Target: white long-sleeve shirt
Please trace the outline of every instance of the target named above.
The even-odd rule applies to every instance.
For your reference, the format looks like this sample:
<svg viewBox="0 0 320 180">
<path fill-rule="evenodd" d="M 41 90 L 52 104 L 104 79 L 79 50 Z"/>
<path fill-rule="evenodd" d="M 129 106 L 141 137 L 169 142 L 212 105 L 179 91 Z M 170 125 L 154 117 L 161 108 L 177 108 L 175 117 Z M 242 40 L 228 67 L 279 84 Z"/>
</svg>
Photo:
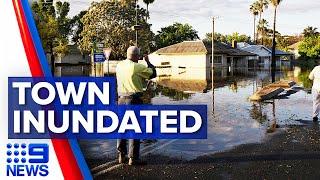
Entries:
<svg viewBox="0 0 320 180">
<path fill-rule="evenodd" d="M 313 86 L 312 88 L 316 90 L 318 91 L 316 92 L 320 92 L 320 66 L 316 66 L 311 72 L 309 75 L 309 79 L 312 80 L 313 80 Z"/>
</svg>

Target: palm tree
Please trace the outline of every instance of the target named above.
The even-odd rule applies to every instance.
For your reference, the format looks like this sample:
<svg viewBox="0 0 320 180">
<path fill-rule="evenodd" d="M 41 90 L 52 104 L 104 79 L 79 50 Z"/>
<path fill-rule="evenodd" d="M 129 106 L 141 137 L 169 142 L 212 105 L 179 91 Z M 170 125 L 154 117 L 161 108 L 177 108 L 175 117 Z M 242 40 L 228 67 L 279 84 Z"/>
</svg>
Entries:
<svg viewBox="0 0 320 180">
<path fill-rule="evenodd" d="M 261 36 L 261 44 L 264 45 L 264 41 L 266 34 L 267 36 L 268 30 L 268 26 L 269 28 L 268 21 L 264 19 L 263 19 L 259 22 L 258 27 L 258 31 Z"/>
<path fill-rule="evenodd" d="M 276 48 L 276 23 L 277 13 L 277 9 L 280 4 L 283 1 L 281 0 L 269 0 L 270 4 L 274 7 L 274 16 L 273 31 L 272 48 L 272 64 L 271 62 L 272 70 L 272 82 L 275 82 L 275 78 L 276 62 L 276 56 L 275 52 Z"/>
<path fill-rule="evenodd" d="M 268 1 L 269 0 L 257 0 L 256 3 L 257 9 L 259 12 L 259 21 L 263 20 L 262 19 L 262 15 L 265 9 L 267 9 L 269 4 Z"/>
<path fill-rule="evenodd" d="M 147 13 L 149 16 L 149 5 L 153 3 L 155 0 L 143 0 L 143 1 L 147 6 Z M 149 17 L 146 17 L 146 22 L 148 18 Z"/>
<path fill-rule="evenodd" d="M 250 11 L 254 17 L 254 41 L 256 44 L 256 18 L 259 14 L 258 7 L 257 8 L 257 4 L 256 2 L 250 5 Z"/>
<path fill-rule="evenodd" d="M 258 0 L 255 2 L 257 10 L 259 13 L 259 23 L 262 19 L 262 15 L 265 9 L 267 9 L 269 4 L 267 0 Z"/>
<path fill-rule="evenodd" d="M 319 32 L 317 30 L 318 28 L 310 26 L 308 26 L 308 27 L 304 29 L 302 35 L 303 33 L 304 37 L 306 37 L 315 36 L 319 34 Z"/>
</svg>

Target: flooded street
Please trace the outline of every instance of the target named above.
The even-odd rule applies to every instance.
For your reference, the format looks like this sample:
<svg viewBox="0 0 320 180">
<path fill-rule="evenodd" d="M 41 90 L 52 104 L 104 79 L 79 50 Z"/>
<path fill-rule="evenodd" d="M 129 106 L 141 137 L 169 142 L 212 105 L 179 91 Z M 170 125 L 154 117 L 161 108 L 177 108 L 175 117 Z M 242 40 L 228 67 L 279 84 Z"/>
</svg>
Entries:
<svg viewBox="0 0 320 180">
<path fill-rule="evenodd" d="M 292 71 L 284 71 L 277 73 L 277 80 L 294 80 L 297 84 L 297 91 L 289 96 L 281 96 L 274 100 L 270 100 L 262 103 L 252 102 L 248 99 L 257 89 L 268 84 L 271 78 L 269 72 L 261 71 L 241 73 L 224 71 L 219 71 L 215 72 L 214 88 L 214 109 L 213 106 L 213 94 L 211 81 L 206 78 L 211 76 L 209 72 L 201 77 L 196 77 L 186 70 L 174 72 L 170 70 L 170 74 L 163 72 L 167 70 L 161 70 L 162 74 L 158 79 L 154 90 L 147 91 L 146 102 L 156 105 L 159 104 L 204 104 L 208 106 L 208 138 L 204 140 L 156 140 L 144 141 L 141 148 L 141 152 L 142 156 L 149 154 L 166 156 L 184 160 L 191 160 L 201 156 L 208 155 L 228 150 L 242 144 L 257 143 L 264 141 L 267 137 L 284 129 L 290 125 L 302 125 L 305 123 L 311 122 L 312 100 L 311 94 L 307 93 L 310 91 L 310 84 L 305 77 L 308 72 L 302 73 L 298 70 Z M 81 140 L 80 144 L 84 154 L 87 159 L 112 159 L 116 157 L 116 140 Z M 275 123 L 280 126 L 272 133 L 268 133 L 268 128 Z"/>
</svg>

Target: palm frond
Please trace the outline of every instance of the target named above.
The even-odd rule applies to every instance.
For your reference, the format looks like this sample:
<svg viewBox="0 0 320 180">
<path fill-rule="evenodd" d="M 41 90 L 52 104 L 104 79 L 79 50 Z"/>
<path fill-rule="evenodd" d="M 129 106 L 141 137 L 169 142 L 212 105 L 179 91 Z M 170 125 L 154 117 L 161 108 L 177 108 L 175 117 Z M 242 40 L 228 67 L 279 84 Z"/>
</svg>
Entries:
<svg viewBox="0 0 320 180">
<path fill-rule="evenodd" d="M 276 7 L 280 5 L 279 4 L 283 1 L 281 0 L 269 0 L 269 2 L 272 6 Z"/>
</svg>

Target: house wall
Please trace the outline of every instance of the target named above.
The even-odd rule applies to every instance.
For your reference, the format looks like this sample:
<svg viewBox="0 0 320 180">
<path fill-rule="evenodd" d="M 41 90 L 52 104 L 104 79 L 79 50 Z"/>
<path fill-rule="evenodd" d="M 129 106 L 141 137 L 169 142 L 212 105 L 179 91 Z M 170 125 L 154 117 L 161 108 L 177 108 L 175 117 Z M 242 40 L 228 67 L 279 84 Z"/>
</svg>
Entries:
<svg viewBox="0 0 320 180">
<path fill-rule="evenodd" d="M 258 62 L 258 67 L 262 70 L 270 70 L 271 66 L 271 57 L 260 57 L 259 64 Z M 290 66 L 290 62 L 286 63 L 282 63 L 285 61 L 281 60 L 281 59 L 278 55 L 276 58 L 276 67 L 277 69 L 281 69 L 283 65 Z"/>
<path fill-rule="evenodd" d="M 216 54 L 213 56 L 217 57 L 221 57 L 221 63 L 214 63 L 214 67 L 215 67 L 219 68 L 226 67 L 228 66 L 227 61 L 227 56 L 224 54 Z M 207 54 L 206 57 L 206 65 L 209 69 L 210 68 L 212 67 L 212 63 L 211 58 L 212 60 L 212 56 L 211 54 Z"/>
<path fill-rule="evenodd" d="M 149 56 L 150 62 L 154 65 L 160 68 L 157 68 L 157 72 L 158 76 L 166 77 L 170 77 L 172 79 L 185 79 L 200 80 L 207 79 L 208 76 L 206 72 L 207 70 L 207 55 L 205 54 L 189 55 L 191 54 L 181 55 L 159 55 L 154 53 L 150 55 Z M 169 68 L 161 68 L 162 67 L 171 67 Z"/>
<path fill-rule="evenodd" d="M 234 68 L 248 68 L 248 57 L 235 57 L 233 58 L 234 60 Z"/>
<path fill-rule="evenodd" d="M 204 54 L 192 55 L 188 54 L 184 55 L 165 55 L 151 54 L 149 57 L 151 63 L 152 63 L 156 66 L 170 66 L 173 68 L 183 67 L 188 68 L 205 68 L 206 66 L 206 55 Z"/>
<path fill-rule="evenodd" d="M 73 63 L 86 62 L 90 62 L 90 58 L 89 55 L 84 55 L 83 57 L 83 55 L 79 53 L 80 54 L 70 54 L 63 57 L 62 60 L 63 63 Z"/>
</svg>

